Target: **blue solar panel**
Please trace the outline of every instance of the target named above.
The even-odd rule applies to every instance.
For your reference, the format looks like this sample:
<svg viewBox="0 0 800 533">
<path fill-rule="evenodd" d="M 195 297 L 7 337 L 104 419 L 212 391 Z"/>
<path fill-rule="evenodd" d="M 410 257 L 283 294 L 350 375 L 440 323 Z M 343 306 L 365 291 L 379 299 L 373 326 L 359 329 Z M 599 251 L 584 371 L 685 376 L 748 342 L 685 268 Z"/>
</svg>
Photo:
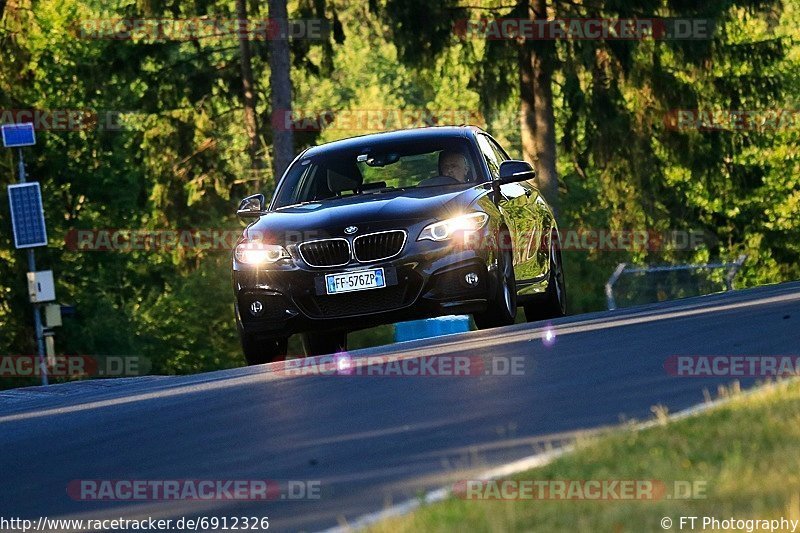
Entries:
<svg viewBox="0 0 800 533">
<path fill-rule="evenodd" d="M 11 211 L 15 244 L 16 248 L 27 248 L 47 245 L 47 238 L 42 203 L 40 189 L 38 181 L 8 186 L 9 200 Z"/>
<path fill-rule="evenodd" d="M 5 147 L 14 147 L 34 145 L 35 143 L 35 137 L 33 123 L 25 123 L 23 124 L 8 124 L 2 126 L 2 134 L 3 142 Z"/>
</svg>

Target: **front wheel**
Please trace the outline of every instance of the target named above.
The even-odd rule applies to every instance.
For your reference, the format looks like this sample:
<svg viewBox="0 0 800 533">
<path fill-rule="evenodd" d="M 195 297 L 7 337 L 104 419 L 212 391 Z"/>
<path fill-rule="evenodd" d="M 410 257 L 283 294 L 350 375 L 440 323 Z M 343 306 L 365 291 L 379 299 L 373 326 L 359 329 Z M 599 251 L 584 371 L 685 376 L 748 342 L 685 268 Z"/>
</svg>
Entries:
<svg viewBox="0 0 800 533">
<path fill-rule="evenodd" d="M 498 255 L 498 280 L 494 294 L 490 297 L 486 313 L 477 313 L 473 315 L 476 326 L 480 329 L 484 329 L 514 324 L 516 316 L 517 305 L 516 296 L 516 283 L 513 265 L 513 258 L 510 250 L 503 250 Z"/>
<path fill-rule="evenodd" d="M 347 331 L 339 332 L 325 332 L 317 333 L 311 332 L 301 334 L 301 341 L 306 355 L 309 356 L 331 354 L 347 350 Z"/>
<path fill-rule="evenodd" d="M 287 353 L 288 343 L 288 338 L 266 339 L 260 338 L 242 331 L 240 335 L 243 352 L 248 365 L 264 364 L 284 359 Z"/>
<path fill-rule="evenodd" d="M 525 315 L 528 322 L 561 317 L 566 314 L 566 291 L 561 253 L 557 235 L 553 234 L 550 244 L 550 268 L 547 288 L 544 294 L 524 304 Z"/>
</svg>

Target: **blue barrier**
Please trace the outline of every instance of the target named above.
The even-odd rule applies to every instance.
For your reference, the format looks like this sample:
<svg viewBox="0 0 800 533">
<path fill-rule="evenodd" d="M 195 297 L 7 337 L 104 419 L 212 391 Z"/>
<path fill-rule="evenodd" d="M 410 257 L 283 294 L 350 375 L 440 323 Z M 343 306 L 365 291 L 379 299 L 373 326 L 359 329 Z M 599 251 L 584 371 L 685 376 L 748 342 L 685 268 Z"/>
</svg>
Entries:
<svg viewBox="0 0 800 533">
<path fill-rule="evenodd" d="M 395 324 L 395 342 L 405 341 L 435 337 L 443 335 L 470 331 L 470 317 L 467 315 L 453 315 L 428 319 L 404 322 Z"/>
</svg>

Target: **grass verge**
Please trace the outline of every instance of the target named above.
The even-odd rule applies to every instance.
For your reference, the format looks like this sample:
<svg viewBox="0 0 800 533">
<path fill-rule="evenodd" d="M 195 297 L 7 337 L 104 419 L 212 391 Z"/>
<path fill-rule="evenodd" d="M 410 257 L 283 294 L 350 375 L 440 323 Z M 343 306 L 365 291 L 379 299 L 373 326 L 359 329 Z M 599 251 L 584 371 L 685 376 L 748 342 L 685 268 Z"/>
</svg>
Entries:
<svg viewBox="0 0 800 533">
<path fill-rule="evenodd" d="M 368 528 L 371 532 L 426 531 L 628 532 L 667 531 L 713 531 L 697 521 L 694 529 L 679 526 L 679 517 L 686 516 L 749 519 L 781 519 L 800 520 L 800 381 L 766 384 L 752 393 L 733 396 L 730 402 L 697 415 L 643 430 L 622 429 L 578 444 L 577 451 L 564 455 L 546 466 L 512 476 L 511 480 L 656 480 L 664 483 L 668 496 L 656 499 L 620 500 L 555 499 L 481 500 L 456 497 L 420 508 L 410 515 L 385 520 Z M 672 497 L 676 481 L 693 483 L 701 497 L 680 500 Z M 664 516 L 673 520 L 670 528 L 661 527 Z M 479 494 L 491 494 L 487 489 Z"/>
</svg>

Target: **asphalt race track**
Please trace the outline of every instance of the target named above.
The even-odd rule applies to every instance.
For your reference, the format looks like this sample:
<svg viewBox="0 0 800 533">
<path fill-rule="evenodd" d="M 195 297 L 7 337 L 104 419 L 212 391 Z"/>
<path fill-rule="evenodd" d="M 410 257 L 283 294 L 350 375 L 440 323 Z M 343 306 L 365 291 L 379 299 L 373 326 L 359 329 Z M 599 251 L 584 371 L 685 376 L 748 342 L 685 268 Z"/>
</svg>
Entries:
<svg viewBox="0 0 800 533">
<path fill-rule="evenodd" d="M 555 341 L 550 347 L 543 339 L 545 323 L 525 324 L 351 352 L 355 365 L 366 356 L 422 357 L 431 355 L 481 357 L 488 368 L 501 358 L 521 358 L 524 371 L 515 375 L 436 376 L 414 377 L 351 375 L 284 376 L 269 365 L 181 377 L 152 377 L 88 381 L 0 393 L 0 516 L 66 518 L 268 516 L 271 530 L 318 530 L 338 525 L 460 479 L 468 479 L 471 472 L 527 456 L 541 450 L 543 442 L 568 436 L 570 432 L 616 424 L 623 420 L 652 418 L 651 407 L 662 403 L 672 412 L 703 402 L 705 388 L 715 395 L 718 384 L 729 384 L 733 378 L 691 378 L 671 376 L 663 366 L 672 355 L 800 355 L 800 283 L 789 283 L 617 311 L 570 317 L 552 323 Z M 319 499 L 256 501 L 229 500 L 197 501 L 94 502 L 75 500 L 66 493 L 69 481 L 85 479 L 192 480 L 319 480 Z"/>
</svg>

